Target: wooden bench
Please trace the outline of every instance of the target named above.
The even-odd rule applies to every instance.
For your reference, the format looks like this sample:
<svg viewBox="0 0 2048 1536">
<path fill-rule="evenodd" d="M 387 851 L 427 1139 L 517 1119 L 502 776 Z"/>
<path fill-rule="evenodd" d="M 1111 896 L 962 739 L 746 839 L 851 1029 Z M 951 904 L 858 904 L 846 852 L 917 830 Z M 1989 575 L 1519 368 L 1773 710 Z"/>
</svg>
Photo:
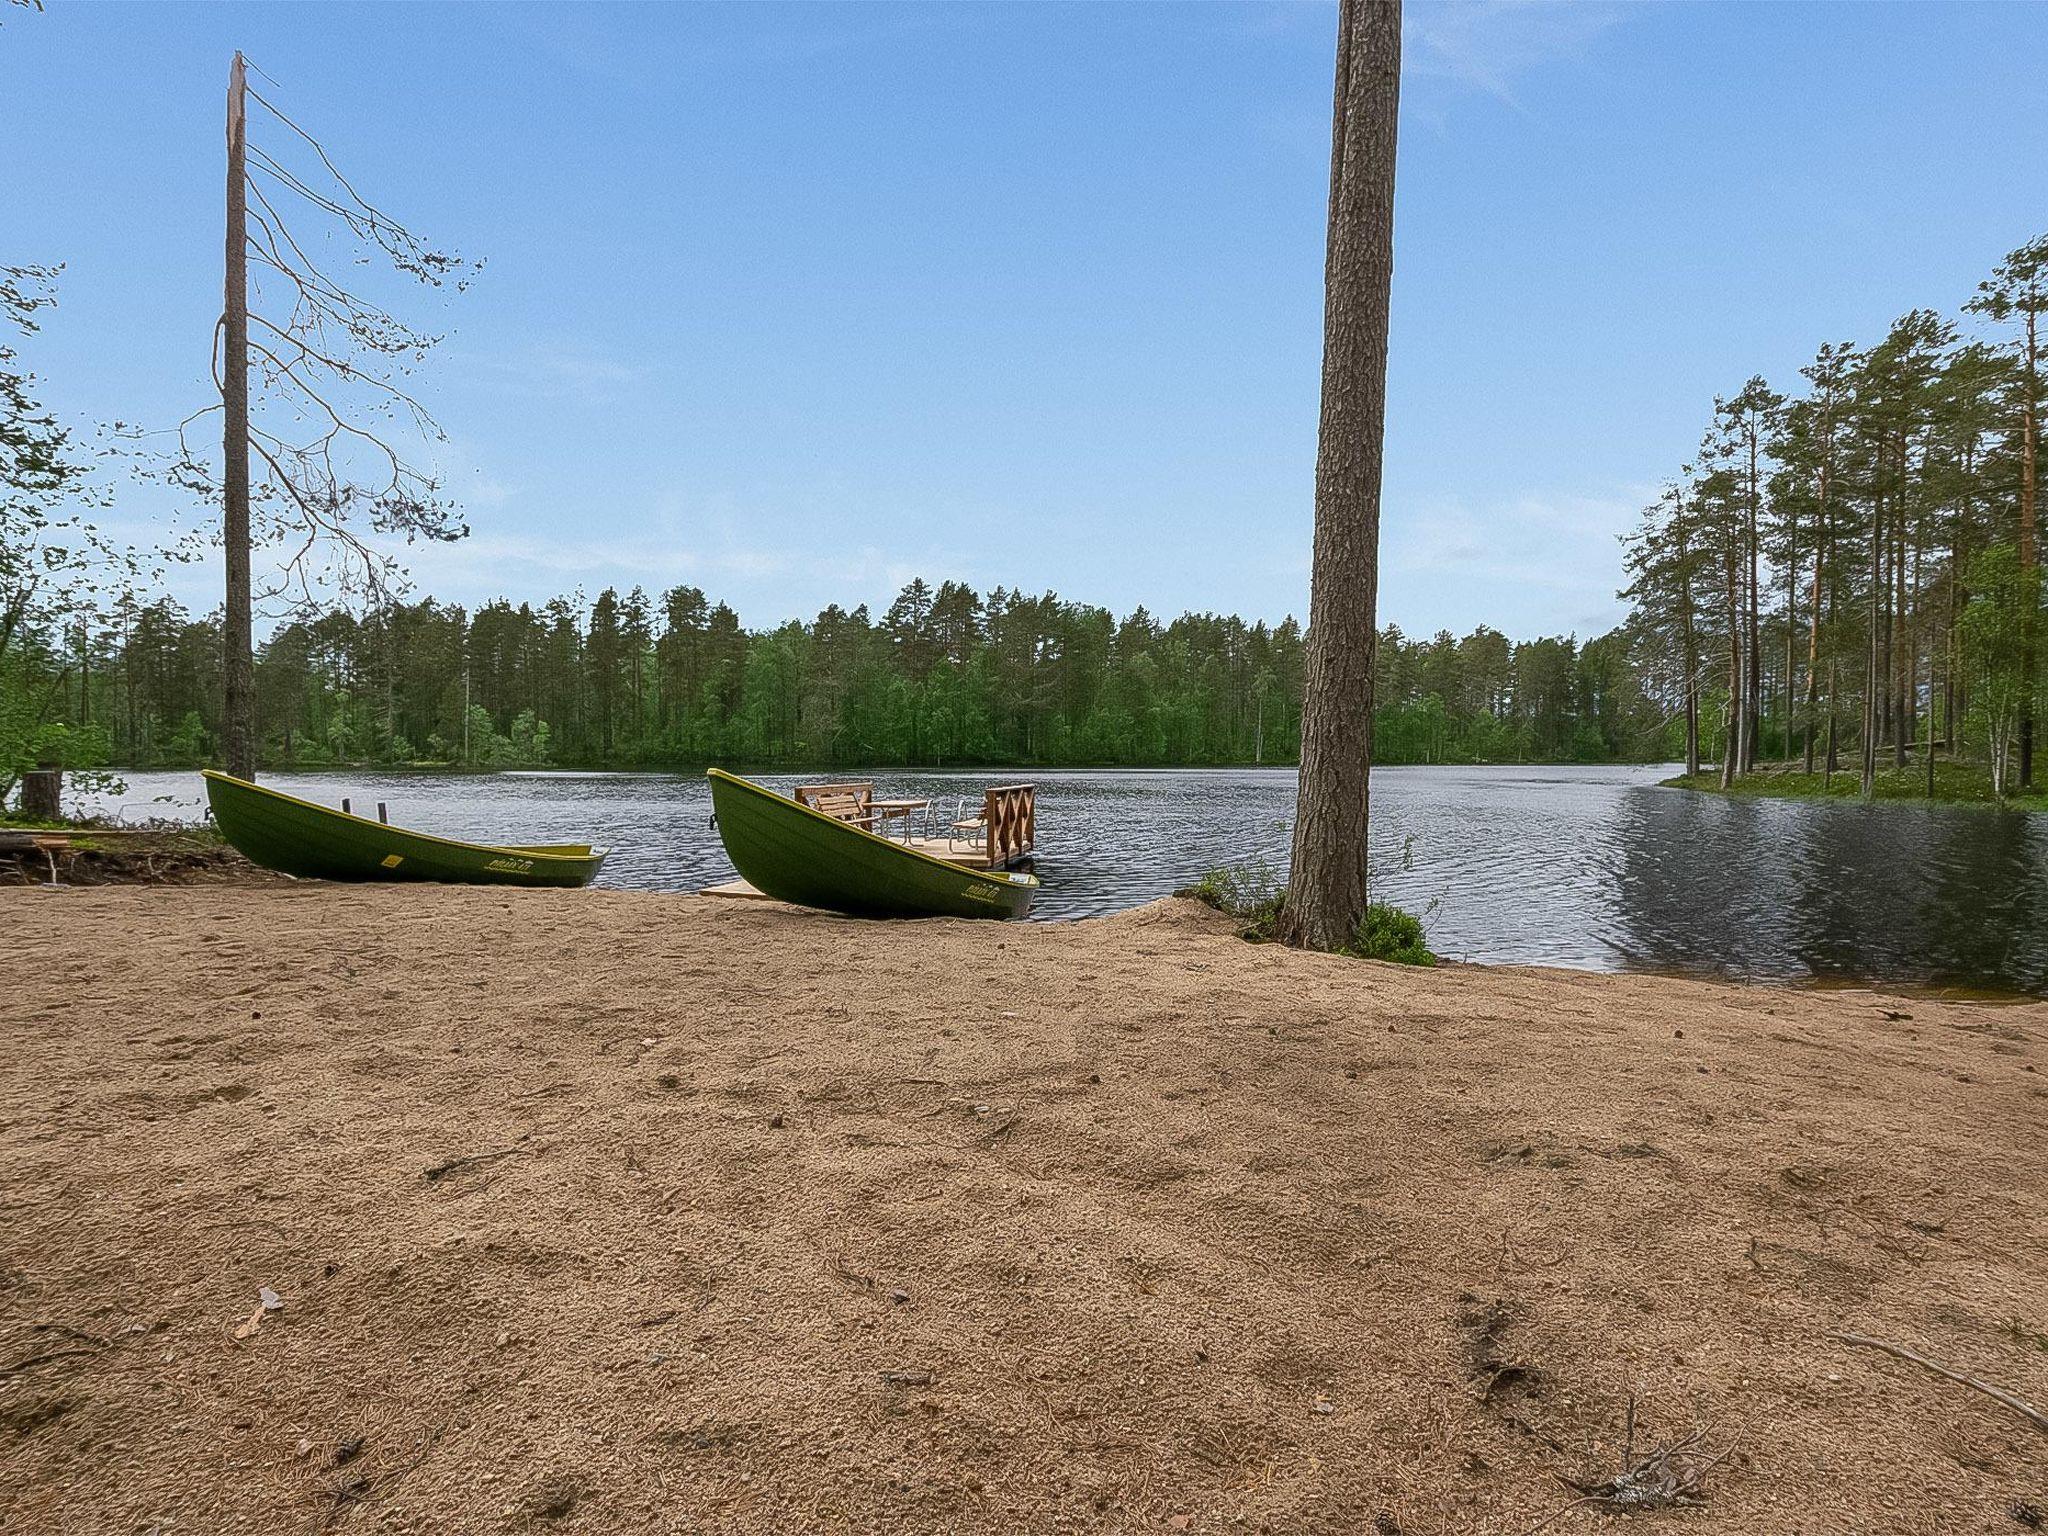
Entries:
<svg viewBox="0 0 2048 1536">
<path fill-rule="evenodd" d="M 872 807 L 874 797 L 872 781 L 799 785 L 793 795 L 798 803 L 835 819 L 871 830 L 875 820 Z"/>
</svg>

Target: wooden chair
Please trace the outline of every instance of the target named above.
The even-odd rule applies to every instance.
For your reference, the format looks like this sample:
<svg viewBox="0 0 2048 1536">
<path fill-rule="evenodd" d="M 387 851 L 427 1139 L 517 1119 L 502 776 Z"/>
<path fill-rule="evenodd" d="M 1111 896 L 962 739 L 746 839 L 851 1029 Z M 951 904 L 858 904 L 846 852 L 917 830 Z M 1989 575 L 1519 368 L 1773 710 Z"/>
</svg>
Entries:
<svg viewBox="0 0 2048 1536">
<path fill-rule="evenodd" d="M 798 803 L 835 819 L 872 830 L 875 818 L 872 811 L 873 785 L 871 781 L 799 785 L 793 795 Z"/>
<path fill-rule="evenodd" d="M 1035 787 L 1031 785 L 1009 785 L 985 790 L 979 815 L 966 815 L 968 800 L 961 798 L 946 834 L 948 843 L 965 842 L 978 845 L 990 868 L 1004 867 L 1031 852 L 1035 842 Z"/>
</svg>

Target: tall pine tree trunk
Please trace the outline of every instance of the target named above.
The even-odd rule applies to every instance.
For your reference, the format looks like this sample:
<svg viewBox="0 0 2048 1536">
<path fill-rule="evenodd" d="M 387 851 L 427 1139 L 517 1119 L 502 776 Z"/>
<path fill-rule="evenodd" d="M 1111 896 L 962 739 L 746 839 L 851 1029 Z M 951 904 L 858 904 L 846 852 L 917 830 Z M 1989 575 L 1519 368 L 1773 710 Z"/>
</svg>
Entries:
<svg viewBox="0 0 2048 1536">
<path fill-rule="evenodd" d="M 1897 500 L 1893 555 L 1893 608 L 1891 618 L 1891 673 L 1895 710 L 1895 722 L 1893 736 L 1894 768 L 1902 770 L 1907 766 L 1908 747 L 1912 734 L 1911 692 L 1917 664 L 1909 653 L 1906 629 L 1908 599 L 1905 537 L 1906 499 L 1903 493 Z"/>
<path fill-rule="evenodd" d="M 1860 790 L 1866 800 L 1873 795 L 1880 720 L 1881 656 L 1883 633 L 1881 626 L 1881 595 L 1885 587 L 1883 564 L 1884 507 L 1881 497 L 1873 504 L 1870 540 L 1870 570 L 1867 625 L 1866 675 L 1863 704 L 1862 754 Z"/>
<path fill-rule="evenodd" d="M 1829 679 L 1827 699 L 1827 732 L 1824 765 L 1824 784 L 1830 786 L 1832 776 L 1839 768 L 1837 725 L 1837 661 L 1831 653 L 1829 664 Z"/>
<path fill-rule="evenodd" d="M 1729 656 L 1728 700 L 1719 786 L 1726 790 L 1732 785 L 1743 753 L 1744 724 L 1747 714 L 1745 701 L 1742 644 L 1742 615 L 1739 591 L 1739 551 L 1736 537 L 1731 530 L 1724 555 Z"/>
<path fill-rule="evenodd" d="M 2039 365 L 2038 321 L 2031 309 L 2025 319 L 2024 375 L 2022 380 L 2021 485 L 2019 516 L 2019 558 L 2023 573 L 2032 573 L 2038 564 L 2037 491 L 2037 442 L 2039 434 L 2036 406 Z M 2036 636 L 2039 625 L 2038 612 L 2028 612 L 2023 638 L 2022 655 L 2023 686 L 2018 727 L 2018 783 L 2022 792 L 2030 787 L 2033 776 L 2034 720 L 2034 691 L 2037 680 Z"/>
<path fill-rule="evenodd" d="M 1746 720 L 1742 767 L 1745 772 L 1755 771 L 1759 747 L 1763 695 L 1759 617 L 1759 498 L 1758 445 L 1752 420 L 1748 451 L 1747 546 L 1747 608 L 1746 653 L 1747 668 Z"/>
<path fill-rule="evenodd" d="M 1814 772 L 1816 712 L 1818 700 L 1823 578 L 1828 554 L 1828 525 L 1826 519 L 1826 477 L 1824 472 L 1821 481 L 1820 510 L 1817 528 L 1815 559 L 1810 601 L 1807 671 L 1802 727 L 1803 747 L 1803 771 L 1810 776 Z"/>
<path fill-rule="evenodd" d="M 1402 16 L 1399 0 L 1341 0 L 1338 24 L 1321 413 L 1316 473 L 1314 546 L 1297 813 L 1283 935 L 1292 944 L 1326 950 L 1346 944 L 1364 912 L 1376 625 L 1377 561 L 1393 240 L 1393 215 Z"/>
<path fill-rule="evenodd" d="M 1789 770 L 1794 759 L 1794 738 L 1796 675 L 1795 661 L 1797 577 L 1796 520 L 1788 518 L 1787 532 L 1786 609 L 1784 647 L 1784 675 L 1783 679 L 1784 707 L 1782 727 L 1781 752 L 1784 765 Z"/>
<path fill-rule="evenodd" d="M 1684 543 L 1681 535 L 1680 550 L 1680 565 L 1683 572 L 1681 603 L 1685 689 L 1685 772 L 1689 779 L 1700 772 L 1699 711 L 1699 676 L 1702 660 L 1699 655 L 1690 588 L 1690 568 L 1684 557 Z"/>
</svg>

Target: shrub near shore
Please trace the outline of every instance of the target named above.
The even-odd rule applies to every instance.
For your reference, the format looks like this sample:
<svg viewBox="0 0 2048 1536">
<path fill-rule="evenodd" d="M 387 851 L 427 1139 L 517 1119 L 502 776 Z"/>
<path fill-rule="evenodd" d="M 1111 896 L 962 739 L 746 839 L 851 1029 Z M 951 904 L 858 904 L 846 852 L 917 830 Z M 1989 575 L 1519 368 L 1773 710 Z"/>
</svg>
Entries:
<svg viewBox="0 0 2048 1536">
<path fill-rule="evenodd" d="M 1242 922 L 1241 937 L 1252 942 L 1272 942 L 1277 936 L 1279 919 L 1286 903 L 1286 889 L 1263 861 L 1215 869 L 1174 894 L 1197 900 Z M 1372 903 L 1354 931 L 1351 942 L 1336 952 L 1354 957 L 1425 966 L 1436 965 L 1437 957 L 1428 949 L 1421 919 L 1389 903 Z"/>
</svg>

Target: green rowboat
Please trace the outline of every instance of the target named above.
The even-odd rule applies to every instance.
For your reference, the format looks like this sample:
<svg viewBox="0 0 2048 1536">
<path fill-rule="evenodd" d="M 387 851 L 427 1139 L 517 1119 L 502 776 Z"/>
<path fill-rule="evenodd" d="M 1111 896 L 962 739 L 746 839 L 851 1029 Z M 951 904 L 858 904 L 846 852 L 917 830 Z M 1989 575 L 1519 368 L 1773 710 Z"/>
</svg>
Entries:
<svg viewBox="0 0 2048 1536">
<path fill-rule="evenodd" d="M 739 875 L 760 892 L 783 901 L 859 916 L 1022 918 L 1027 914 L 1041 882 L 1030 873 L 972 869 L 888 839 L 815 810 L 720 769 L 708 770 L 718 829 Z"/>
<path fill-rule="evenodd" d="M 465 842 L 411 831 L 316 804 L 210 769 L 203 774 L 214 818 L 226 840 L 256 864 L 292 876 L 343 881 L 421 881 L 537 887 L 582 887 L 592 881 L 607 853 L 585 845 L 496 846 Z"/>
</svg>

